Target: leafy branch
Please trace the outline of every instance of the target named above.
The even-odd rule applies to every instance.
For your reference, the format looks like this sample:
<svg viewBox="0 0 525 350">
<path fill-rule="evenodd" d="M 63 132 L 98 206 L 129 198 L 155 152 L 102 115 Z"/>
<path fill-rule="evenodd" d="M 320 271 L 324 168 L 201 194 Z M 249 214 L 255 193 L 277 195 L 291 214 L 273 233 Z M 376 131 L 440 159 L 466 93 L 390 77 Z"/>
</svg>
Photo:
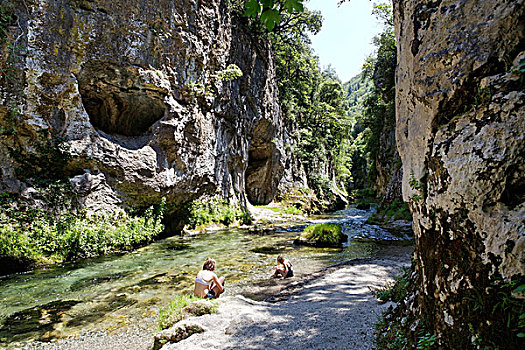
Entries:
<svg viewBox="0 0 525 350">
<path fill-rule="evenodd" d="M 304 11 L 303 0 L 246 0 L 244 5 L 245 9 L 244 15 L 248 17 L 259 19 L 264 24 L 268 31 L 272 31 L 280 25 L 283 13 L 294 14 L 300 13 Z"/>
<path fill-rule="evenodd" d="M 418 201 L 422 200 L 424 198 L 425 190 L 425 184 L 419 180 L 415 178 L 413 171 L 411 171 L 411 174 L 409 180 L 409 184 L 412 189 L 418 192 L 418 193 L 413 195 L 412 198 L 413 200 Z"/>
<path fill-rule="evenodd" d="M 215 72 L 217 73 L 213 76 L 222 81 L 230 81 L 234 80 L 243 76 L 243 72 L 242 71 L 238 66 L 234 64 L 229 64 L 226 69 Z"/>
</svg>

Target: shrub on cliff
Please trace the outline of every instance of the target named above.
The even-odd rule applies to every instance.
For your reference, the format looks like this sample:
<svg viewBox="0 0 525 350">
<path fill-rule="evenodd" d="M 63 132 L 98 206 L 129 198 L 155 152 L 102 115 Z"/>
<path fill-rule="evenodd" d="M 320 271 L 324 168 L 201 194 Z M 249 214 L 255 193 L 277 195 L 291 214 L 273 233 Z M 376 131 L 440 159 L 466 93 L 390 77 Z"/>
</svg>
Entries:
<svg viewBox="0 0 525 350">
<path fill-rule="evenodd" d="M 328 223 L 326 224 L 317 224 L 308 226 L 303 232 L 300 236 L 295 239 L 294 244 L 305 245 L 309 245 L 319 247 L 337 247 L 342 245 L 342 243 L 347 241 L 348 239 L 347 235 L 343 233 L 341 228 L 338 224 Z"/>
</svg>

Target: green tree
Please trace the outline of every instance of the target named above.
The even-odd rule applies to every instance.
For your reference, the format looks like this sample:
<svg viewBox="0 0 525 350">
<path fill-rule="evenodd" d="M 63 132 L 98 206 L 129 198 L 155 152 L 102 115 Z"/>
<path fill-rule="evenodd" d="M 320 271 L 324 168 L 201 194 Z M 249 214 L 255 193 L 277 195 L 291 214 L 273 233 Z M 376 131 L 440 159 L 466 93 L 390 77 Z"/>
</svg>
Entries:
<svg viewBox="0 0 525 350">
<path fill-rule="evenodd" d="M 303 13 L 293 14 L 283 14 L 283 23 L 287 23 L 286 27 L 282 26 L 273 32 L 271 36 L 276 58 L 277 77 L 279 86 L 282 107 L 287 125 L 295 140 L 294 154 L 300 159 L 305 168 L 310 187 L 323 195 L 330 191 L 332 181 L 345 182 L 348 178 L 349 170 L 340 164 L 342 158 L 346 157 L 345 152 L 341 152 L 342 145 L 347 145 L 350 123 L 346 112 L 347 108 L 344 89 L 333 68 L 329 67 L 322 72 L 319 67 L 319 63 L 311 48 L 308 33 L 316 33 L 320 30 L 322 23 L 322 17 L 318 12 L 314 12 L 304 9 Z"/>
<path fill-rule="evenodd" d="M 359 174 L 359 179 L 354 175 L 356 188 L 373 187 L 377 174 L 377 162 L 392 162 L 396 154 L 395 145 L 384 146 L 381 141 L 382 135 L 392 132 L 395 127 L 395 70 L 397 58 L 396 43 L 393 28 L 392 6 L 388 4 L 374 5 L 373 13 L 379 19 L 383 21 L 384 27 L 383 31 L 373 39 L 377 52 L 366 59 L 361 76 L 362 83 L 371 82 L 372 87 L 364 96 L 361 113 L 353 111 L 355 116 L 353 134 L 355 141 L 355 147 L 352 147 L 352 155 L 353 161 L 351 167 L 351 174 Z"/>
<path fill-rule="evenodd" d="M 312 12 L 302 5 L 304 1 L 286 0 L 245 0 L 240 3 L 244 9 L 243 14 L 266 27 L 275 55 L 277 81 L 279 88 L 281 105 L 288 132 L 292 139 L 291 153 L 302 162 L 306 172 L 309 186 L 322 196 L 329 193 L 334 182 L 343 183 L 349 179 L 350 172 L 346 165 L 347 154 L 343 149 L 348 147 L 351 123 L 348 118 L 345 91 L 333 68 L 329 67 L 323 71 L 319 68 L 319 62 L 312 49 L 308 34 L 318 34 L 322 25 L 322 15 L 318 12 Z M 260 30 L 259 35 L 265 35 Z"/>
</svg>

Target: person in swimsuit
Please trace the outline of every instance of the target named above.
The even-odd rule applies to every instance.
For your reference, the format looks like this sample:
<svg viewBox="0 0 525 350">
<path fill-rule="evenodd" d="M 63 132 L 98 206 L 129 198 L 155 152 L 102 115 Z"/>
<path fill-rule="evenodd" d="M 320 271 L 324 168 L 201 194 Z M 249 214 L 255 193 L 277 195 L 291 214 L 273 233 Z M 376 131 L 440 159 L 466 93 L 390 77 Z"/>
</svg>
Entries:
<svg viewBox="0 0 525 350">
<path fill-rule="evenodd" d="M 287 259 L 285 259 L 281 254 L 277 257 L 277 261 L 278 265 L 275 268 L 274 274 L 271 276 L 276 278 L 277 277 L 281 276 L 282 279 L 290 277 L 293 277 L 294 275 L 291 262 Z"/>
<path fill-rule="evenodd" d="M 203 270 L 199 271 L 196 277 L 194 291 L 194 295 L 198 297 L 205 298 L 218 298 L 224 291 L 224 283 L 225 279 L 222 275 L 219 279 L 213 271 L 214 271 L 216 264 L 215 259 L 209 258 L 203 263 Z"/>
</svg>

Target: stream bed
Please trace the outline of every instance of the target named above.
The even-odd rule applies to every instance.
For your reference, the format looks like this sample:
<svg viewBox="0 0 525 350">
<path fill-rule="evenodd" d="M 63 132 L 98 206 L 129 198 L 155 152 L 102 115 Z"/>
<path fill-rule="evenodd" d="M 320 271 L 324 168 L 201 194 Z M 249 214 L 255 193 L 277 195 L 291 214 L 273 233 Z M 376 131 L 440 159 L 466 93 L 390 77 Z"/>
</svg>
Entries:
<svg viewBox="0 0 525 350">
<path fill-rule="evenodd" d="M 0 347 L 14 348 L 18 343 L 33 340 L 49 341 L 54 339 L 72 336 L 91 331 L 114 331 L 131 324 L 147 323 L 154 332 L 156 326 L 158 310 L 168 304 L 175 294 L 192 293 L 195 276 L 208 256 L 217 260 L 216 274 L 226 277 L 226 295 L 244 294 L 253 297 L 266 288 L 278 254 L 282 253 L 293 263 L 296 276 L 300 277 L 319 270 L 329 265 L 355 258 L 379 256 L 387 247 L 411 245 L 411 238 L 403 234 L 393 234 L 377 226 L 364 224 L 375 209 L 359 210 L 354 208 L 327 215 L 309 218 L 303 222 L 289 222 L 272 230 L 255 233 L 245 229 L 225 229 L 203 235 L 168 238 L 124 255 L 114 255 L 54 266 L 0 278 Z M 316 248 L 294 245 L 293 240 L 307 224 L 324 222 L 335 222 L 340 224 L 350 240 L 341 248 Z"/>
</svg>

